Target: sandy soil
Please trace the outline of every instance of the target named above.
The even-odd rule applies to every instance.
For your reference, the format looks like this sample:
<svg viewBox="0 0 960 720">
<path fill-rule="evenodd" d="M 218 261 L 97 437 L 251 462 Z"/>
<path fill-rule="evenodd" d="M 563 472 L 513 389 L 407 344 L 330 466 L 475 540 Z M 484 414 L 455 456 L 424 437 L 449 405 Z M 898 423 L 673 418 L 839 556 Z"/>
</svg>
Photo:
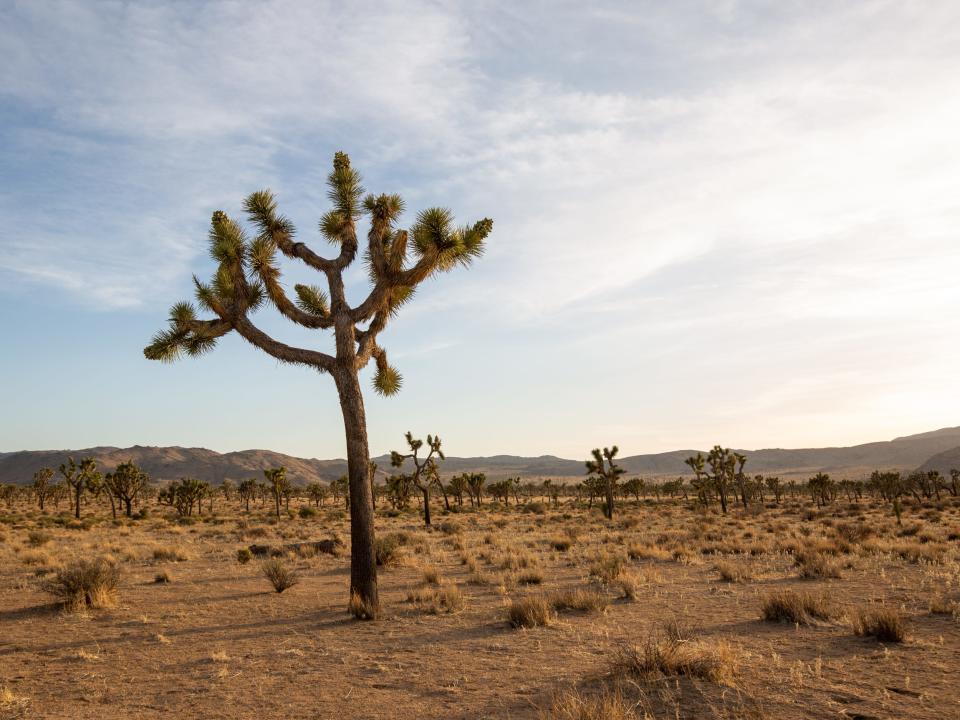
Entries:
<svg viewBox="0 0 960 720">
<path fill-rule="evenodd" d="M 277 595 L 261 573 L 260 560 L 238 563 L 237 548 L 347 535 L 347 523 L 340 509 L 270 525 L 265 505 L 246 519 L 237 507 L 186 526 L 155 512 L 147 519 L 113 525 L 101 509 L 93 527 L 69 528 L 22 506 L 3 518 L 0 539 L 0 718 L 328 718 L 497 718 L 562 717 L 553 700 L 571 688 L 584 699 L 615 688 L 636 717 L 960 718 L 960 629 L 955 602 L 960 588 L 959 505 L 908 507 L 899 527 L 885 507 L 839 503 L 821 513 L 793 502 L 720 517 L 668 501 L 626 505 L 611 524 L 587 508 L 488 509 L 437 518 L 438 528 L 425 532 L 416 513 L 378 519 L 378 533 L 404 532 L 400 563 L 380 571 L 384 617 L 374 622 L 355 622 L 345 611 L 349 558 L 291 553 L 283 561 L 301 575 L 299 584 Z M 723 683 L 675 674 L 628 677 L 610 671 L 618 650 L 679 627 L 688 641 L 727 644 L 734 681 Z M 72 558 L 106 555 L 122 569 L 115 607 L 66 613 L 40 586 Z M 548 626 L 515 629 L 506 622 L 510 601 L 578 588 L 599 592 L 611 602 L 603 613 L 561 611 Z M 772 589 L 826 592 L 834 615 L 810 625 L 761 621 L 761 601 Z M 907 642 L 883 642 L 854 634 L 851 623 L 862 608 L 881 606 L 899 611 L 907 625 Z M 463 609 L 437 614 L 408 600 L 409 593 L 435 589 L 424 583 L 424 569 L 442 574 L 441 586 L 460 590 Z M 815 551 L 839 577 L 801 578 L 795 557 Z M 622 598 L 622 583 L 597 580 L 597 566 L 617 556 L 636 597 Z M 869 537 L 847 543 L 841 530 L 852 523 L 871 527 Z M 747 573 L 741 582 L 722 581 L 717 562 Z M 550 541 L 575 536 L 568 550 L 555 550 Z M 165 571 L 171 582 L 154 582 Z"/>
</svg>

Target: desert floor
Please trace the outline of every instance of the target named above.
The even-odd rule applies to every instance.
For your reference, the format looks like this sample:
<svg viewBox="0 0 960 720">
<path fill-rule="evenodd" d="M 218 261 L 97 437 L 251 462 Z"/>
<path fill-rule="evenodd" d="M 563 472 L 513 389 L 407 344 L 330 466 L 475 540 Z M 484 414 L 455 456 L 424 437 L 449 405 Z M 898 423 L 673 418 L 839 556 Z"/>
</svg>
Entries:
<svg viewBox="0 0 960 720">
<path fill-rule="evenodd" d="M 820 511 L 804 499 L 788 499 L 723 515 L 679 501 L 622 502 L 612 523 L 585 506 L 531 504 L 436 515 L 433 530 L 425 530 L 415 508 L 394 517 L 378 516 L 378 535 L 396 548 L 380 571 L 383 614 L 377 621 L 355 621 L 346 612 L 349 558 L 305 549 L 284 551 L 281 560 L 301 581 L 278 595 L 264 576 L 259 557 L 241 564 L 236 551 L 253 543 L 272 546 L 348 536 L 347 516 L 341 508 L 322 508 L 315 517 L 270 520 L 268 504 L 251 508 L 250 516 L 226 502 L 210 517 L 179 519 L 154 506 L 145 519 L 113 522 L 101 507 L 85 522 L 18 506 L 0 518 L 0 718 L 504 718 L 737 717 L 762 718 L 960 718 L 960 502 L 906 504 L 900 526 L 887 505 L 838 501 Z M 43 589 L 45 584 L 74 559 L 106 556 L 121 572 L 114 606 L 67 612 Z M 777 622 L 761 619 L 764 602 L 779 590 L 809 593 L 821 606 L 821 617 Z M 861 613 L 880 609 L 905 626 L 905 642 L 884 641 L 854 632 Z M 514 628 L 508 621 L 508 606 L 527 597 L 556 607 L 543 626 Z M 559 592 L 581 590 L 565 603 L 587 608 L 566 610 Z"/>
</svg>

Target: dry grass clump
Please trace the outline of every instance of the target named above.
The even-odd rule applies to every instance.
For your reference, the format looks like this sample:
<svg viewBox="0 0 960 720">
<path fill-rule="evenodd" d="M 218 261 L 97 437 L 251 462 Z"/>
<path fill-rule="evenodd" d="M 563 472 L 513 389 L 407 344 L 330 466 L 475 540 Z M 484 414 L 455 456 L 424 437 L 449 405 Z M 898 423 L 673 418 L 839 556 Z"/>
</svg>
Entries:
<svg viewBox="0 0 960 720">
<path fill-rule="evenodd" d="M 379 607 L 367 602 L 356 592 L 352 592 L 347 608 L 349 613 L 356 619 L 361 620 L 373 620 L 379 617 L 380 611 Z"/>
<path fill-rule="evenodd" d="M 27 717 L 27 712 L 29 704 L 29 699 L 14 694 L 9 688 L 3 687 L 0 691 L 0 717 L 4 720 L 19 720 Z"/>
<path fill-rule="evenodd" d="M 633 560 L 651 560 L 666 561 L 672 558 L 670 551 L 657 545 L 643 544 L 631 544 L 627 550 L 628 557 Z"/>
<path fill-rule="evenodd" d="M 626 563 L 623 557 L 616 555 L 601 555 L 591 566 L 589 572 L 590 577 L 594 578 L 605 584 L 611 584 L 626 571 Z"/>
<path fill-rule="evenodd" d="M 510 625 L 515 628 L 529 628 L 548 625 L 553 620 L 553 610 L 550 602 L 544 596 L 532 596 L 512 601 L 509 606 L 507 614 Z"/>
<path fill-rule="evenodd" d="M 806 579 L 837 578 L 842 578 L 840 566 L 837 560 L 828 556 L 821 552 L 801 552 L 796 559 L 796 563 L 799 569 L 800 577 Z"/>
<path fill-rule="evenodd" d="M 295 570 L 290 568 L 279 558 L 271 558 L 261 563 L 261 571 L 271 584 L 277 593 L 281 593 L 294 586 L 299 582 L 299 577 Z"/>
<path fill-rule="evenodd" d="M 404 533 L 392 533 L 375 539 L 375 547 L 376 565 L 386 567 L 397 565 L 401 560 L 403 554 L 401 548 L 408 543 L 409 538 Z"/>
<path fill-rule="evenodd" d="M 604 613 L 609 605 L 609 600 L 605 594 L 593 590 L 577 589 L 575 590 L 559 591 L 549 596 L 549 601 L 553 610 L 559 612 L 566 610 L 571 610 L 595 613 Z"/>
<path fill-rule="evenodd" d="M 960 602 L 951 599 L 945 595 L 938 594 L 931 598 L 929 605 L 929 613 L 937 615 L 951 615 L 955 617 L 960 617 Z"/>
<path fill-rule="evenodd" d="M 178 562 L 185 561 L 189 558 L 186 553 L 177 547 L 168 546 L 164 547 L 157 547 L 153 549 L 152 556 L 154 560 L 159 562 L 163 561 Z"/>
<path fill-rule="evenodd" d="M 49 533 L 39 530 L 29 531 L 28 538 L 28 544 L 34 547 L 39 547 L 48 543 L 53 539 L 53 536 Z"/>
<path fill-rule="evenodd" d="M 102 558 L 92 560 L 78 560 L 57 571 L 53 577 L 43 581 L 42 588 L 51 594 L 69 611 L 78 611 L 88 608 L 103 608 L 115 606 L 117 599 L 117 587 L 119 580 L 119 569 Z"/>
<path fill-rule="evenodd" d="M 419 610 L 432 614 L 453 613 L 458 612 L 464 608 L 465 601 L 462 593 L 455 584 L 445 584 L 438 587 L 430 587 L 414 589 L 408 594 L 407 601 L 416 605 Z"/>
<path fill-rule="evenodd" d="M 773 622 L 791 622 L 801 624 L 812 624 L 815 620 L 825 621 L 836 615 L 835 611 L 825 595 L 817 595 L 807 592 L 796 592 L 788 590 L 775 590 L 766 594 L 761 601 L 761 616 L 764 621 Z"/>
<path fill-rule="evenodd" d="M 716 562 L 715 569 L 719 574 L 721 580 L 725 582 L 738 583 L 746 582 L 752 580 L 752 574 L 750 569 L 741 564 L 723 560 Z"/>
<path fill-rule="evenodd" d="M 648 680 L 664 677 L 689 677 L 706 680 L 722 685 L 733 686 L 739 674 L 739 657 L 731 645 L 725 641 L 715 642 L 652 635 L 641 645 L 625 645 L 618 649 L 612 662 L 611 672 L 616 676 L 627 676 Z"/>
<path fill-rule="evenodd" d="M 539 585 L 543 583 L 544 579 L 544 575 L 539 569 L 530 569 L 517 572 L 512 579 L 516 584 L 525 585 Z"/>
<path fill-rule="evenodd" d="M 525 551 L 521 552 L 510 550 L 502 554 L 498 559 L 498 563 L 501 569 L 506 570 L 514 570 L 532 568 L 537 567 L 539 563 L 536 557 L 532 554 Z"/>
<path fill-rule="evenodd" d="M 567 552 L 572 545 L 572 540 L 567 537 L 558 536 L 550 539 L 549 544 L 555 550 L 559 552 Z"/>
<path fill-rule="evenodd" d="M 867 637 L 872 637 L 882 642 L 891 642 L 900 643 L 906 641 L 906 624 L 901 614 L 894 608 L 881 607 L 861 610 L 853 621 L 853 630 L 856 635 Z"/>
<path fill-rule="evenodd" d="M 427 567 L 422 569 L 422 582 L 427 585 L 440 586 L 443 580 L 441 571 L 435 567 Z"/>
<path fill-rule="evenodd" d="M 596 696 L 587 696 L 574 689 L 562 693 L 554 698 L 549 708 L 540 709 L 538 713 L 539 720 L 631 720 L 637 716 L 634 711 L 634 706 L 627 702 L 620 693 L 607 690 Z"/>
</svg>

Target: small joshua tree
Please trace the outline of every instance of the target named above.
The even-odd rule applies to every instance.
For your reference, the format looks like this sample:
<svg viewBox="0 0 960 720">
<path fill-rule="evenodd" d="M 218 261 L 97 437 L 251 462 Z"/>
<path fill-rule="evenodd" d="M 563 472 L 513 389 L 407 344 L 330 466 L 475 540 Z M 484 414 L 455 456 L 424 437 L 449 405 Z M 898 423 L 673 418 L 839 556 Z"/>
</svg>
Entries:
<svg viewBox="0 0 960 720">
<path fill-rule="evenodd" d="M 78 466 L 72 457 L 68 457 L 68 462 L 60 465 L 59 469 L 72 493 L 74 501 L 75 518 L 80 520 L 81 499 L 85 490 L 93 490 L 100 486 L 102 478 L 96 467 L 96 462 L 93 457 L 83 458 Z"/>
<path fill-rule="evenodd" d="M 105 474 L 104 484 L 110 495 L 122 503 L 127 517 L 132 517 L 132 504 L 134 500 L 142 496 L 148 487 L 150 477 L 131 461 L 118 465 L 114 472 Z"/>
<path fill-rule="evenodd" d="M 437 207 L 421 211 L 409 232 L 396 227 L 405 205 L 399 195 L 365 195 L 360 176 L 345 153 L 336 153 L 328 180 L 328 196 L 334 206 L 320 221 L 321 234 L 339 251 L 335 258 L 324 258 L 295 238 L 292 222 L 278 213 L 275 198 L 267 189 L 250 194 L 243 205 L 257 235 L 251 240 L 240 225 L 220 210 L 213 214 L 210 233 L 211 253 L 219 265 L 210 285 L 195 279 L 197 303 L 213 317 L 199 320 L 194 305 L 180 302 L 171 309 L 169 330 L 158 333 L 144 352 L 147 359 L 173 361 L 185 353 L 194 357 L 211 350 L 220 337 L 232 331 L 281 362 L 303 365 L 331 375 L 338 390 L 346 437 L 351 521 L 351 597 L 355 594 L 369 617 L 378 610 L 373 508 L 366 417 L 358 373 L 373 359 L 376 365 L 374 389 L 382 395 L 394 395 L 401 387 L 401 376 L 388 362 L 386 352 L 376 341 L 392 316 L 412 297 L 417 286 L 434 275 L 467 265 L 480 255 L 493 224 L 489 218 L 457 229 L 451 211 Z M 283 344 L 258 328 L 250 316 L 267 298 L 286 319 L 313 330 L 333 330 L 335 354 Z M 363 258 L 373 286 L 369 295 L 357 306 L 348 305 L 343 274 L 358 256 L 357 222 L 365 216 L 371 221 Z M 316 286 L 295 285 L 297 300 L 292 302 L 284 289 L 276 259 L 277 250 L 325 276 L 329 295 Z"/>
<path fill-rule="evenodd" d="M 280 516 L 281 499 L 285 497 L 291 489 L 289 480 L 286 477 L 286 468 L 282 466 L 278 468 L 268 469 L 263 471 L 275 503 L 275 513 L 278 520 Z"/>
<path fill-rule="evenodd" d="M 425 526 L 431 527 L 430 504 L 430 486 L 438 481 L 437 466 L 435 457 L 441 460 L 446 459 L 441 449 L 441 439 L 437 436 L 427 435 L 428 454 L 424 459 L 419 459 L 419 452 L 425 442 L 420 439 L 414 439 L 409 430 L 405 436 L 410 452 L 406 454 L 402 454 L 396 451 L 391 451 L 391 463 L 393 467 L 400 468 L 406 459 L 412 459 L 414 467 L 410 480 L 420 491 L 423 498 Z"/>
<path fill-rule="evenodd" d="M 32 490 L 38 502 L 40 511 L 43 511 L 46 500 L 52 497 L 55 491 L 55 485 L 51 483 L 54 473 L 53 469 L 45 467 L 34 473 L 32 484 Z"/>
<path fill-rule="evenodd" d="M 604 509 L 604 515 L 609 519 L 613 518 L 614 501 L 618 480 L 626 470 L 615 464 L 614 460 L 619 451 L 615 444 L 612 448 L 605 448 L 601 451 L 598 447 L 592 450 L 593 458 L 586 461 L 586 469 L 588 474 L 597 476 L 600 480 L 605 494 L 606 502 Z"/>
<path fill-rule="evenodd" d="M 257 481 L 253 477 L 240 482 L 237 489 L 238 496 L 244 504 L 246 513 L 249 513 L 249 506 L 250 500 L 255 498 L 257 493 Z"/>
</svg>

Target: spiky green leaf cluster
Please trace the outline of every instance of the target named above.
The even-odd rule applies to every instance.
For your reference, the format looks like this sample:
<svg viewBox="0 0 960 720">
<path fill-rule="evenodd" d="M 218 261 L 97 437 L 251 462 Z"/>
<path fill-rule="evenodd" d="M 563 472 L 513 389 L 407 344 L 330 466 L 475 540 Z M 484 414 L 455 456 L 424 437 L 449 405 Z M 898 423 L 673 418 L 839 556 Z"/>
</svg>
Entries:
<svg viewBox="0 0 960 720">
<path fill-rule="evenodd" d="M 328 299 L 326 293 L 321 289 L 315 286 L 311 286 L 300 284 L 294 285 L 297 296 L 297 305 L 303 311 L 314 315 L 323 316 L 329 313 Z"/>
<path fill-rule="evenodd" d="M 484 248 L 484 240 L 492 230 L 493 222 L 489 219 L 484 219 L 471 226 L 453 227 L 453 213 L 447 208 L 430 208 L 420 212 L 411 231 L 415 255 L 419 257 L 435 257 L 437 270 L 447 271 L 458 265 L 467 266 L 476 258 L 482 255 Z"/>
<path fill-rule="evenodd" d="M 382 396 L 388 397 L 398 393 L 402 385 L 402 376 L 396 369 L 386 364 L 382 367 L 378 367 L 373 379 L 373 386 L 376 392 Z"/>
</svg>

